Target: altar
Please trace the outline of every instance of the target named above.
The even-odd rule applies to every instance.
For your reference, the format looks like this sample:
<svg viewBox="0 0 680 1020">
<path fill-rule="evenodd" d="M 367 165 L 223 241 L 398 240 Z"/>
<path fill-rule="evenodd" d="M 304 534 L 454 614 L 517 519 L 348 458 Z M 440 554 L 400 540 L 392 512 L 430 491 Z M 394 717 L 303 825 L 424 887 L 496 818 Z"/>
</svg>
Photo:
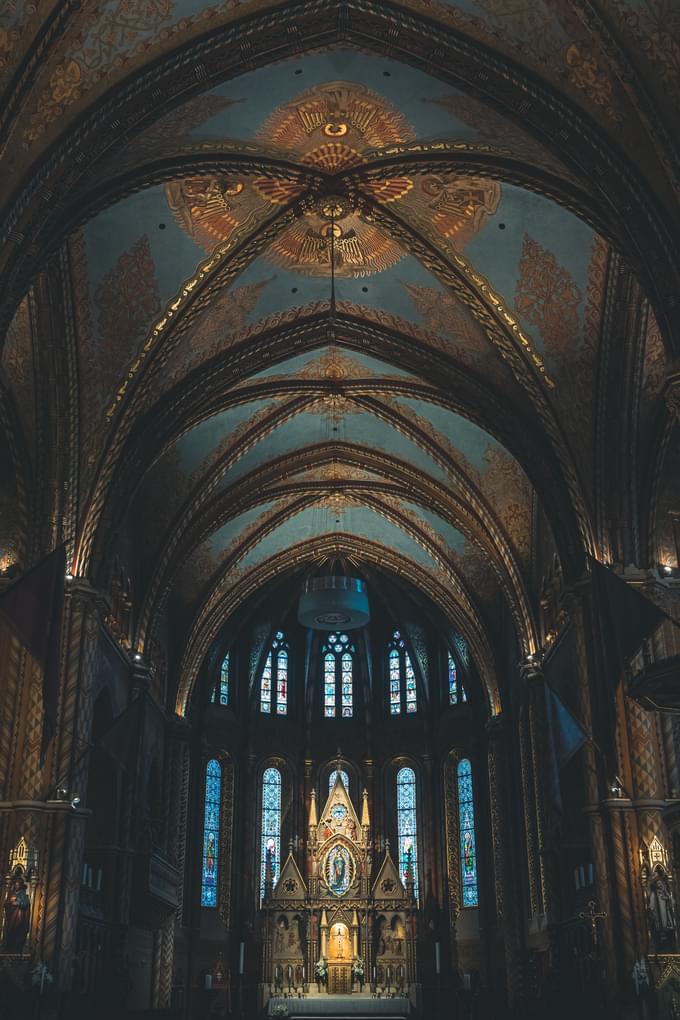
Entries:
<svg viewBox="0 0 680 1020">
<path fill-rule="evenodd" d="M 333 787 L 321 812 L 317 813 L 316 794 L 312 791 L 309 808 L 306 854 L 299 865 L 293 844 L 281 869 L 272 857 L 266 857 L 262 913 L 262 967 L 259 1003 L 269 1009 L 269 1015 L 332 1016 L 409 1016 L 408 1003 L 417 999 L 415 946 L 417 904 L 411 858 L 407 857 L 402 876 L 391 856 L 388 842 L 376 873 L 367 791 L 363 792 L 360 818 L 356 813 L 338 767 Z M 269 1004 L 274 1003 L 297 1011 L 272 1013 Z"/>
<path fill-rule="evenodd" d="M 275 997 L 269 1000 L 267 1014 L 271 1017 L 307 1018 L 307 1020 L 336 1020 L 351 1017 L 355 1020 L 367 1020 L 374 1017 L 388 1018 L 388 1020 L 406 1020 L 415 1016 L 415 1010 L 409 999 L 405 996 L 377 998 L 370 994 L 357 994 L 350 997 L 340 995 L 312 996 L 303 998 L 289 997 Z"/>
</svg>

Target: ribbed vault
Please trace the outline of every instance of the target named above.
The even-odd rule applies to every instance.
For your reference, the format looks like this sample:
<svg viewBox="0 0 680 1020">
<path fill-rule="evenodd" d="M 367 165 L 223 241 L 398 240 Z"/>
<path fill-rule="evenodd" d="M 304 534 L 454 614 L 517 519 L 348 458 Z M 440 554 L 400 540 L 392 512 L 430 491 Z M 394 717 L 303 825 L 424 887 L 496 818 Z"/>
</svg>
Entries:
<svg viewBox="0 0 680 1020">
<path fill-rule="evenodd" d="M 10 75 L 1 125 L 10 144 L 0 151 L 0 195 L 7 227 L 0 246 L 1 320 L 9 324 L 3 356 L 2 420 L 23 523 L 9 539 L 17 560 L 64 537 L 72 570 L 106 590 L 114 573 L 134 592 L 126 650 L 153 659 L 160 643 L 170 664 L 169 701 L 184 713 L 204 659 L 239 606 L 260 586 L 342 553 L 358 564 L 381 564 L 425 591 L 469 643 L 493 713 L 501 708 L 496 659 L 499 619 L 509 614 L 520 654 L 535 653 L 542 643 L 541 580 L 534 571 L 537 542 L 562 561 L 567 584 L 579 581 L 589 552 L 624 562 L 670 556 L 677 434 L 666 360 L 678 343 L 675 142 L 664 113 L 650 118 L 654 75 L 610 50 L 607 25 L 566 3 L 500 19 L 489 4 L 476 20 L 450 3 L 243 3 L 180 15 L 181 2 L 150 7 L 113 42 L 95 11 L 85 24 L 76 5 L 61 4 L 11 25 L 20 63 Z M 51 431 L 64 436 L 68 454 L 50 471 Z M 29 535 L 38 507 L 59 524 Z M 614 463 L 609 451 L 621 435 L 632 463 Z M 117 58 L 95 68 L 105 35 Z M 42 414 L 51 379 L 59 392 Z M 521 44 L 530 33 L 536 53 Z"/>
</svg>

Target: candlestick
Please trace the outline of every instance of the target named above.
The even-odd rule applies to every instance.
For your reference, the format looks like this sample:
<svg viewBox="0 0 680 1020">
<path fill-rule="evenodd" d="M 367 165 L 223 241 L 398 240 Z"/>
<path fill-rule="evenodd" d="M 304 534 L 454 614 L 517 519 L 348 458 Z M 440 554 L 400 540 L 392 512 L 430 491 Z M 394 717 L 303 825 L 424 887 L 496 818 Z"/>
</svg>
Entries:
<svg viewBox="0 0 680 1020">
<path fill-rule="evenodd" d="M 435 966 L 436 974 L 439 975 L 440 973 L 440 943 L 436 941 L 435 946 Z"/>
<path fill-rule="evenodd" d="M 244 970 L 245 943 L 242 941 L 240 944 L 239 970 L 239 974 L 243 976 Z"/>
</svg>

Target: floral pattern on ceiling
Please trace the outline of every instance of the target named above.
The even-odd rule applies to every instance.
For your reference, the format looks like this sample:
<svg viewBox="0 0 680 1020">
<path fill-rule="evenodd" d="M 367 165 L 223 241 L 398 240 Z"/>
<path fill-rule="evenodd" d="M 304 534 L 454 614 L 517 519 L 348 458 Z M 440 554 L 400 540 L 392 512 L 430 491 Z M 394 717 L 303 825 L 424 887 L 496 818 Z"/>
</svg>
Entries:
<svg viewBox="0 0 680 1020">
<path fill-rule="evenodd" d="M 132 6 L 127 0 L 109 0 L 94 11 L 86 10 L 81 18 L 72 18 L 63 38 L 41 75 L 39 91 L 24 132 L 24 143 L 31 146 L 70 107 L 80 103 L 89 93 L 101 90 L 116 77 L 177 44 L 211 28 L 267 6 L 265 0 L 227 0 L 209 5 L 199 0 L 142 0 Z M 520 0 L 483 0 L 453 4 L 442 0 L 403 0 L 403 5 L 426 13 L 488 44 L 496 45 L 552 79 L 572 88 L 600 106 L 605 117 L 623 119 L 619 109 L 626 106 L 626 97 L 606 66 L 606 59 L 584 32 L 582 24 L 572 12 L 540 0 L 528 5 Z M 656 55 L 663 73 L 673 76 L 673 53 L 668 30 L 658 32 L 658 17 L 641 14 L 635 40 Z M 14 0 L 18 13 L 9 12 L 0 24 L 0 43 L 6 64 L 34 4 Z M 623 0 L 617 0 L 623 12 L 631 20 Z"/>
<path fill-rule="evenodd" d="M 16 412 L 20 420 L 28 449 L 33 457 L 36 452 L 35 445 L 37 441 L 36 424 L 36 402 L 34 350 L 29 298 L 25 297 L 19 305 L 4 341 L 0 363 L 0 373 L 12 396 Z"/>
</svg>

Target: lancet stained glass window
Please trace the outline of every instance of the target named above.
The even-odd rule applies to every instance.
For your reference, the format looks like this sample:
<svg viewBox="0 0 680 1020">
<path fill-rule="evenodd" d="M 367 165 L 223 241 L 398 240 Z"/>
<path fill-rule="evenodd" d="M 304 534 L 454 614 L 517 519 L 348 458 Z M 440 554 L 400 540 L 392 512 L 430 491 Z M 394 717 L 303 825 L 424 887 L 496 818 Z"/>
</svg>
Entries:
<svg viewBox="0 0 680 1020">
<path fill-rule="evenodd" d="M 450 652 L 448 654 L 448 683 L 449 703 L 453 705 L 464 702 L 468 699 L 464 689 L 459 683 L 456 663 Z"/>
<path fill-rule="evenodd" d="M 333 718 L 339 714 L 343 718 L 351 718 L 353 714 L 353 668 L 355 649 L 348 635 L 344 633 L 333 633 L 328 635 L 322 649 L 324 696 L 324 717 Z"/>
<path fill-rule="evenodd" d="M 217 907 L 218 858 L 222 773 L 221 766 L 217 760 L 213 759 L 207 763 L 204 805 L 204 829 L 201 896 L 201 905 L 205 907 Z"/>
<path fill-rule="evenodd" d="M 413 872 L 415 896 L 418 896 L 417 828 L 416 797 L 416 778 L 414 770 L 408 766 L 400 769 L 397 775 L 397 817 L 398 839 L 399 865 L 402 881 L 406 884 L 408 871 L 410 862 Z"/>
<path fill-rule="evenodd" d="M 221 666 L 219 679 L 215 685 L 212 692 L 211 701 L 227 707 L 229 700 L 230 662 L 229 652 L 227 652 L 224 658 Z"/>
<path fill-rule="evenodd" d="M 262 672 L 260 687 L 260 708 L 262 712 L 267 714 L 286 715 L 288 706 L 288 645 L 283 632 L 279 631 L 275 635 Z"/>
<path fill-rule="evenodd" d="M 395 631 L 388 646 L 389 700 L 390 714 L 395 715 L 405 712 L 409 714 L 417 712 L 417 697 L 415 673 L 412 664 L 405 642 L 399 631 Z"/>
<path fill-rule="evenodd" d="M 261 869 L 260 900 L 264 896 L 265 882 L 268 858 L 274 885 L 279 877 L 280 861 L 281 833 L 281 775 L 277 768 L 270 767 L 264 771 L 262 783 L 262 814 L 261 837 Z"/>
<path fill-rule="evenodd" d="M 464 907 L 478 907 L 478 883 L 473 793 L 471 765 L 469 759 L 462 759 L 459 763 L 457 769 L 461 871 Z"/>
<path fill-rule="evenodd" d="M 339 773 L 344 785 L 346 791 L 349 793 L 349 777 L 347 771 L 340 769 Z M 329 795 L 332 790 L 335 783 L 336 777 L 338 774 L 338 770 L 331 770 L 329 777 Z"/>
</svg>

